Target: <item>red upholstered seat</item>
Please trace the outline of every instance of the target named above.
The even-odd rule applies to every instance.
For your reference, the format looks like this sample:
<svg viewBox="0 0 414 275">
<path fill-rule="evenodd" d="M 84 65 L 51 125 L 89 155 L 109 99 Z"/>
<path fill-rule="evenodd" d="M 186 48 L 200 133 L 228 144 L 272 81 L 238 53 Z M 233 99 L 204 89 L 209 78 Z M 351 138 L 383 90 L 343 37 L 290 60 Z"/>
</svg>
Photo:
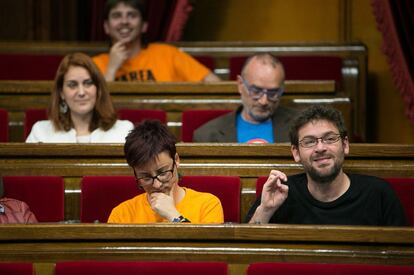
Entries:
<svg viewBox="0 0 414 275">
<path fill-rule="evenodd" d="M 414 178 L 387 178 L 384 180 L 388 181 L 396 193 L 402 204 L 406 213 L 406 215 L 411 225 L 414 226 Z M 261 176 L 257 178 L 256 185 L 256 199 L 260 196 L 263 186 L 267 180 L 267 176 Z"/>
<path fill-rule="evenodd" d="M 142 192 L 138 187 L 133 176 L 83 176 L 81 183 L 81 222 L 93 222 L 97 221 L 106 223 L 113 208 L 120 204 L 122 202 L 132 198 Z"/>
<path fill-rule="evenodd" d="M 182 131 L 181 136 L 183 142 L 192 142 L 193 138 L 193 132 L 202 125 L 211 120 L 215 118 L 225 114 L 232 111 L 231 110 L 213 109 L 211 110 L 184 110 L 182 113 Z"/>
<path fill-rule="evenodd" d="M 128 120 L 134 123 L 135 125 L 146 119 L 153 119 L 158 120 L 166 125 L 167 121 L 167 115 L 166 111 L 162 110 L 142 109 L 119 109 L 118 112 L 119 118 L 123 120 Z"/>
<path fill-rule="evenodd" d="M 9 121 L 8 117 L 8 113 L 6 110 L 2 109 L 0 109 L 0 142 L 8 142 L 8 131 L 9 133 L 8 126 Z"/>
<path fill-rule="evenodd" d="M 386 178 L 386 180 L 390 183 L 400 200 L 405 210 L 406 214 L 407 217 L 411 225 L 414 226 L 414 178 Z"/>
<path fill-rule="evenodd" d="M 97 220 L 101 222 L 106 222 L 113 208 L 122 202 L 127 200 L 143 192 L 138 187 L 133 176 L 83 176 L 81 183 L 81 222 L 93 222 Z M 199 191 L 212 193 L 220 199 L 223 207 L 225 222 L 240 222 L 240 178 L 231 176 L 184 176 L 179 185 Z"/>
<path fill-rule="evenodd" d="M 155 119 L 160 120 L 163 124 L 167 123 L 167 113 L 163 110 L 155 110 L 147 109 L 149 110 L 129 109 L 119 109 L 118 112 L 119 118 L 123 120 L 128 120 L 136 124 L 146 119 Z M 33 126 L 37 121 L 44 120 L 48 120 L 47 113 L 47 109 L 28 109 L 25 111 L 24 126 L 24 138 L 25 140 L 30 133 Z"/>
<path fill-rule="evenodd" d="M 4 196 L 7 197 L 17 199 L 27 203 L 39 222 L 59 222 L 64 220 L 64 182 L 62 177 L 58 176 L 3 176 L 4 188 Z"/>
<path fill-rule="evenodd" d="M 262 192 L 263 186 L 265 183 L 268 177 L 269 176 L 259 176 L 256 181 L 256 199 L 259 198 Z"/>
<path fill-rule="evenodd" d="M 208 68 L 213 72 L 214 72 L 215 66 L 215 61 L 213 57 L 209 56 L 193 56 L 195 59 Z"/>
<path fill-rule="evenodd" d="M 30 133 L 33 126 L 37 121 L 46 120 L 48 119 L 47 114 L 47 110 L 45 109 L 27 109 L 26 111 L 25 109 L 24 126 L 24 141 Z"/>
<path fill-rule="evenodd" d="M 197 191 L 206 192 L 213 194 L 220 199 L 223 209 L 225 222 L 231 222 L 240 223 L 240 184 L 240 178 L 236 176 L 183 176 L 179 186 L 187 187 L 193 189 Z"/>
<path fill-rule="evenodd" d="M 97 275 L 107 275 L 111 274 L 124 275 L 136 274 L 143 275 L 195 275 L 193 274 L 202 275 L 227 275 L 228 268 L 226 263 L 216 262 L 118 262 L 108 262 L 86 261 L 84 262 L 60 262 L 56 264 L 55 271 L 55 275 L 71 275 L 75 274 L 80 275 L 88 275 L 92 274 Z"/>
<path fill-rule="evenodd" d="M 340 57 L 332 56 L 279 56 L 278 58 L 284 65 L 287 80 L 333 80 L 337 83 L 341 83 L 342 79 L 342 60 Z M 230 80 L 236 80 L 238 74 L 239 75 L 247 57 L 245 56 L 240 56 L 236 57 L 230 57 L 229 61 L 230 71 Z"/>
<path fill-rule="evenodd" d="M 0 274 L 9 275 L 34 275 L 33 263 L 10 263 L 0 262 Z"/>
<path fill-rule="evenodd" d="M 256 263 L 250 264 L 247 271 L 247 275 L 263 275 L 276 274 L 281 275 L 300 274 L 329 275 L 333 274 L 342 275 L 347 275 L 351 274 L 356 275 L 358 274 L 363 275 L 369 274 L 384 275 L 392 275 L 396 274 L 403 275 L 414 274 L 414 266 L 384 265 L 358 264 L 335 264 L 313 263 L 278 263 Z"/>
<path fill-rule="evenodd" d="M 0 75 L 0 80 L 54 80 L 57 69 L 60 63 L 63 58 L 63 55 L 39 54 L 0 54 L 0 59 L 2 63 Z"/>
</svg>

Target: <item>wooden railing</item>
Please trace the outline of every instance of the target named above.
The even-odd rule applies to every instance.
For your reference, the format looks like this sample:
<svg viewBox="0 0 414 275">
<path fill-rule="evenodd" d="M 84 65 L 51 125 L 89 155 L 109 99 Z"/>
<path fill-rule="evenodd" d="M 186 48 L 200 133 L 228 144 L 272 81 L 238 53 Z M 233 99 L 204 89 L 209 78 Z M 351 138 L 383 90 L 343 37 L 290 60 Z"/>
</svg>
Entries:
<svg viewBox="0 0 414 275">
<path fill-rule="evenodd" d="M 80 181 L 83 175 L 132 175 L 131 169 L 127 164 L 123 154 L 123 145 L 111 145 L 89 144 L 85 145 L 69 144 L 35 144 L 13 143 L 0 143 L 0 176 L 9 175 L 50 175 L 63 176 L 65 180 L 65 220 L 79 220 L 80 210 Z M 294 162 L 288 144 L 250 144 L 204 144 L 178 143 L 177 148 L 180 158 L 180 173 L 184 175 L 223 175 L 240 176 L 242 184 L 241 205 L 241 220 L 243 220 L 249 208 L 255 199 L 255 181 L 258 176 L 268 175 L 271 169 L 278 169 L 289 175 L 302 172 L 302 166 Z M 345 172 L 366 174 L 381 177 L 414 177 L 414 145 L 378 144 L 351 144 L 350 153 L 346 158 L 344 168 Z"/>
<path fill-rule="evenodd" d="M 350 119 L 355 137 L 362 141 L 366 141 L 366 94 L 367 72 L 367 49 L 362 43 L 346 44 L 311 44 L 307 43 L 285 44 L 270 42 L 225 42 L 209 41 L 207 42 L 181 42 L 176 44 L 177 47 L 194 56 L 208 56 L 213 58 L 215 63 L 216 68 L 215 72 L 224 80 L 228 80 L 229 68 L 229 58 L 237 56 L 248 56 L 254 53 L 261 52 L 269 52 L 279 56 L 330 56 L 342 58 L 341 83 L 336 83 L 337 97 L 345 97 L 349 99 L 351 103 L 353 111 L 349 113 Z M 29 43 L 21 42 L 8 42 L 4 41 L 0 43 L 0 54 L 59 55 L 64 55 L 71 52 L 84 52 L 91 55 L 108 51 L 108 44 L 102 43 L 92 43 L 38 42 Z"/>
<path fill-rule="evenodd" d="M 168 125 L 180 141 L 182 111 L 189 109 L 229 109 L 234 110 L 241 104 L 236 82 L 223 82 L 211 84 L 193 83 L 124 83 L 114 82 L 109 85 L 113 101 L 116 108 L 145 109 L 161 109 L 167 112 Z M 343 112 L 347 126 L 350 131 L 352 137 L 356 136 L 360 137 L 365 130 L 360 127 L 359 121 L 366 119 L 364 113 L 359 113 L 354 105 L 355 100 L 348 94 L 344 94 L 335 90 L 335 81 L 286 81 L 286 93 L 281 99 L 281 104 L 292 108 L 301 109 L 313 104 L 330 104 Z M 47 108 L 49 101 L 52 82 L 48 81 L 0 81 L 0 107 L 9 111 L 10 141 L 15 142 L 23 141 L 23 127 L 24 111 L 31 108 Z"/>
<path fill-rule="evenodd" d="M 116 261 L 220 261 L 228 263 L 230 268 L 229 275 L 243 275 L 248 264 L 255 262 L 300 262 L 410 265 L 414 265 L 414 229 L 399 227 L 313 226 L 287 225 L 244 225 L 226 224 L 222 225 L 164 224 L 139 225 L 81 224 L 36 224 L 34 225 L 0 225 L 0 260 L 10 262 L 31 262 L 35 264 L 37 275 L 53 274 L 53 263 L 60 261 L 79 261 L 83 260 Z"/>
</svg>

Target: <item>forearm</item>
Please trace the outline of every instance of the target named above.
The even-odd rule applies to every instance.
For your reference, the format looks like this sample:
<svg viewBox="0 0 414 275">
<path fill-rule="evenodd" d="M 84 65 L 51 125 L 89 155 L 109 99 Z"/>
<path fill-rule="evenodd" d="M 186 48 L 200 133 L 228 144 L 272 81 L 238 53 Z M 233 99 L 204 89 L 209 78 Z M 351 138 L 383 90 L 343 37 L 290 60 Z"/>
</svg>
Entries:
<svg viewBox="0 0 414 275">
<path fill-rule="evenodd" d="M 262 204 L 257 207 L 255 212 L 249 222 L 249 223 L 258 224 L 267 224 L 275 212 L 277 210 L 274 208 L 265 208 Z"/>
</svg>

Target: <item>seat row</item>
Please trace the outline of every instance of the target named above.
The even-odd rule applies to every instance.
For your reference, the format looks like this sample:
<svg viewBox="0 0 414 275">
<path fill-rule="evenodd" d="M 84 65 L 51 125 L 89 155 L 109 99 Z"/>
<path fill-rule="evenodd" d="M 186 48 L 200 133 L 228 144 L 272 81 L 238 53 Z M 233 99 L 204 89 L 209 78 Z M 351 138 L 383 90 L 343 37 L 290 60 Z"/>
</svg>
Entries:
<svg viewBox="0 0 414 275">
<path fill-rule="evenodd" d="M 76 262 L 58 262 L 55 266 L 55 275 L 88 274 L 94 274 L 98 275 L 105 274 L 114 274 L 123 275 L 132 274 L 155 275 L 161 274 L 182 275 L 191 275 L 195 274 L 202 275 L 208 275 L 212 274 L 219 275 L 225 275 L 229 274 L 227 264 L 223 262 L 127 262 L 119 261 L 115 262 L 107 261 L 103 262 L 97 261 L 80 261 Z M 246 275 L 259 275 L 278 274 L 282 275 L 287 274 L 357 274 L 381 274 L 385 275 L 402 274 L 414 274 L 414 266 L 381 265 L 365 264 L 306 263 L 289 263 L 269 262 L 267 263 L 250 263 L 247 269 Z M 32 263 L 0 263 L 0 274 L 27 275 L 33 275 L 35 270 Z"/>
<path fill-rule="evenodd" d="M 64 220 L 64 182 L 62 177 L 56 176 L 3 176 L 5 196 L 25 201 L 30 207 L 40 222 L 59 222 Z M 81 205 L 80 222 L 106 222 L 112 209 L 120 203 L 144 192 L 137 187 L 134 176 L 84 176 L 81 181 Z M 241 187 L 240 178 L 236 176 L 183 176 L 180 180 L 180 186 L 187 187 L 198 191 L 211 193 L 219 198 L 223 206 L 225 222 L 240 223 L 242 220 L 240 216 L 240 207 Z M 405 210 L 410 223 L 414 226 L 414 183 L 414 178 L 387 178 L 399 198 Z M 256 183 L 256 197 L 260 196 L 262 188 L 268 177 L 258 177 Z"/>
<path fill-rule="evenodd" d="M 194 130 L 203 124 L 212 119 L 231 111 L 231 110 L 212 109 L 210 110 L 185 110 L 182 114 L 182 121 L 181 136 L 183 142 L 191 142 L 192 140 Z M 157 119 L 163 123 L 167 123 L 167 112 L 163 110 L 145 109 L 119 109 L 118 111 L 119 119 L 128 120 L 136 124 L 146 119 Z M 29 109 L 25 111 L 24 126 L 24 140 L 29 135 L 33 125 L 38 121 L 47 119 L 47 113 L 46 109 Z M 0 142 L 8 142 L 8 113 L 5 109 L 0 109 Z"/>
</svg>

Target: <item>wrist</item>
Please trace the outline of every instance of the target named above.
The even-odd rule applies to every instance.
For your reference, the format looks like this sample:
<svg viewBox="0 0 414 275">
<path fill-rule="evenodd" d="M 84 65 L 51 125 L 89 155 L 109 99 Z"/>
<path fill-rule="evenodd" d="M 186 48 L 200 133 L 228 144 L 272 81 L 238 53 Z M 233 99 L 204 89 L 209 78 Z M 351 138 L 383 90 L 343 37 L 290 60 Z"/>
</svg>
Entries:
<svg viewBox="0 0 414 275">
<path fill-rule="evenodd" d="M 176 223 L 190 223 L 190 220 L 189 220 L 181 215 L 180 216 L 172 219 L 171 222 Z"/>
</svg>

